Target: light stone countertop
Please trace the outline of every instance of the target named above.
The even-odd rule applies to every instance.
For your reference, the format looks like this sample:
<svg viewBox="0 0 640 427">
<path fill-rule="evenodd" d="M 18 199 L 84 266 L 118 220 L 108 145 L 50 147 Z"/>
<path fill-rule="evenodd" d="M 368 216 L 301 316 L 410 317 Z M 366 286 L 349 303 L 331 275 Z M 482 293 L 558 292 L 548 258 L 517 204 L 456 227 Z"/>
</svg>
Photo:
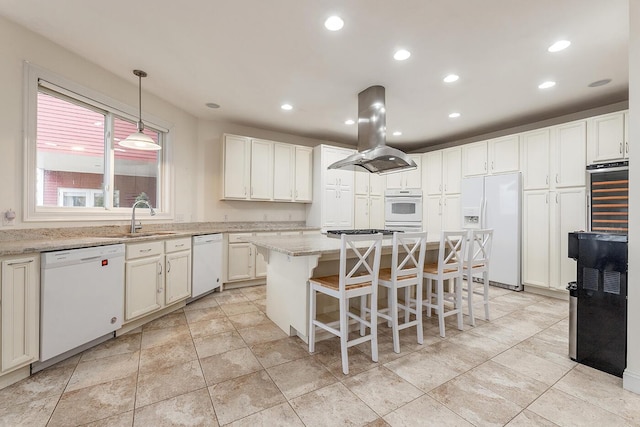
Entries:
<svg viewBox="0 0 640 427">
<path fill-rule="evenodd" d="M 217 233 L 231 233 L 320 230 L 316 227 L 308 227 L 301 222 L 246 222 L 226 223 L 217 223 L 147 224 L 134 236 L 130 235 L 128 226 L 67 227 L 55 228 L 23 229 L 4 231 L 0 232 L 0 256 L 19 255 L 43 252 L 99 246 L 122 243 L 136 243 L 154 240 L 184 237 Z"/>
</svg>

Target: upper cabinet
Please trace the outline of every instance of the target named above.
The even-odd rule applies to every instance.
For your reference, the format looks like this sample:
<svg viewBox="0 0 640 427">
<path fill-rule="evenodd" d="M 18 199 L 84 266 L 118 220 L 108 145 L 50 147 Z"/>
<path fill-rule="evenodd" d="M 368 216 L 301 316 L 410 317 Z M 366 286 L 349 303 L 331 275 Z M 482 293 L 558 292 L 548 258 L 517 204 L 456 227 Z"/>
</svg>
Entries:
<svg viewBox="0 0 640 427">
<path fill-rule="evenodd" d="M 423 157 L 424 170 L 423 179 L 423 190 L 426 195 L 455 194 L 460 193 L 461 173 L 461 147 L 452 148 L 425 153 Z"/>
<path fill-rule="evenodd" d="M 543 129 L 537 130 L 521 134 L 522 150 L 523 180 L 523 190 L 542 189 L 548 189 L 549 185 L 550 165 L 550 132 L 548 127 Z"/>
<path fill-rule="evenodd" d="M 512 135 L 493 139 L 488 141 L 488 168 L 490 174 L 495 174 L 512 172 L 516 172 L 520 170 L 519 141 L 518 135 Z"/>
<path fill-rule="evenodd" d="M 234 135 L 225 134 L 223 143 L 224 159 L 223 199 L 234 200 L 276 201 L 299 202 L 307 203 L 311 201 L 312 193 L 312 148 Z"/>
<path fill-rule="evenodd" d="M 422 156 L 419 154 L 411 154 L 407 156 L 412 159 L 416 163 L 417 167 L 416 169 L 401 172 L 389 173 L 386 177 L 386 189 L 420 189 L 422 184 L 421 179 L 422 179 L 421 170 L 421 162 Z"/>
<path fill-rule="evenodd" d="M 487 142 L 483 141 L 462 146 L 462 173 L 464 177 L 479 176 L 488 174 L 488 163 Z"/>
<path fill-rule="evenodd" d="M 627 159 L 629 153 L 628 134 L 628 112 L 618 112 L 590 118 L 588 122 L 588 164 Z"/>
</svg>

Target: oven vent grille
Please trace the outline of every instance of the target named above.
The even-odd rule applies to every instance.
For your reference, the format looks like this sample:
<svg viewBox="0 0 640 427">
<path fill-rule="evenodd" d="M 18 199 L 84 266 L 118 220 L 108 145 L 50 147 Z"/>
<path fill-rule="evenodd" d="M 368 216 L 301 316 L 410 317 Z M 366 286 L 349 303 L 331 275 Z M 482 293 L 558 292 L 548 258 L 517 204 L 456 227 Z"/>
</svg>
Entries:
<svg viewBox="0 0 640 427">
<path fill-rule="evenodd" d="M 621 276 L 620 272 L 614 271 L 604 271 L 604 292 L 607 293 L 618 295 L 620 294 L 620 280 Z"/>
<path fill-rule="evenodd" d="M 595 291 L 599 290 L 598 289 L 598 277 L 599 271 L 593 268 L 583 267 L 583 289 Z"/>
</svg>

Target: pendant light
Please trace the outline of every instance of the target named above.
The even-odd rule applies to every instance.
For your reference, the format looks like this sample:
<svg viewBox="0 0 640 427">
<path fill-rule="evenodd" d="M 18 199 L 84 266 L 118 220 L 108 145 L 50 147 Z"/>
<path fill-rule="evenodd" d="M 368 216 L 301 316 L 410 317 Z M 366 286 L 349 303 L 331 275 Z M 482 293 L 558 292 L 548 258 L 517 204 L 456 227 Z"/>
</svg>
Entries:
<svg viewBox="0 0 640 427">
<path fill-rule="evenodd" d="M 147 72 L 140 70 L 133 70 L 133 74 L 137 76 L 139 80 L 139 120 L 137 123 L 137 132 L 130 135 L 124 140 L 119 141 L 119 145 L 127 148 L 141 150 L 150 151 L 161 150 L 161 146 L 155 143 L 151 137 L 143 133 L 144 127 L 141 117 L 141 77 L 147 77 Z"/>
</svg>

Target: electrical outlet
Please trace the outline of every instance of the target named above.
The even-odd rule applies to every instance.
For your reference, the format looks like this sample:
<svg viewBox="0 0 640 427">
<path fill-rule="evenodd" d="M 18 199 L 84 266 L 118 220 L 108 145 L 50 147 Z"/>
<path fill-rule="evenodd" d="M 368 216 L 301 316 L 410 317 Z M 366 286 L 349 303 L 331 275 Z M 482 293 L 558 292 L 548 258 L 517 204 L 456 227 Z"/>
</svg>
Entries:
<svg viewBox="0 0 640 427">
<path fill-rule="evenodd" d="M 15 219 L 16 215 L 14 211 L 11 209 L 9 209 L 3 213 L 2 218 L 2 225 L 5 226 L 14 226 L 15 224 Z"/>
</svg>

